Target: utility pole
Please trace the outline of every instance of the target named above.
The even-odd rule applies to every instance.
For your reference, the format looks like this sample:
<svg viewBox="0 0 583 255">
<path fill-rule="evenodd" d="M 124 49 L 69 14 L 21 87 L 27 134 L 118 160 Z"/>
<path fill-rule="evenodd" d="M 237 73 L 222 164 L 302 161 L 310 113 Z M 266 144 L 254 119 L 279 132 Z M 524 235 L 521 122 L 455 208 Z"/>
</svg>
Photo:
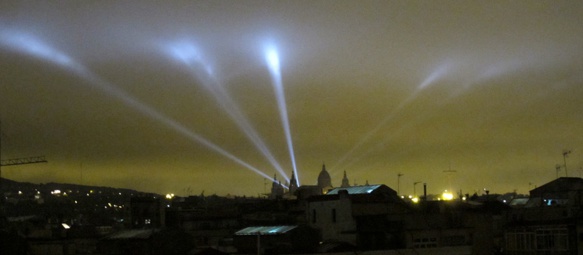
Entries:
<svg viewBox="0 0 583 255">
<path fill-rule="evenodd" d="M 400 193 L 400 179 L 402 175 L 403 177 L 403 174 L 402 173 L 398 173 L 398 183 L 397 187 L 398 185 L 397 195 L 401 194 Z"/>
<path fill-rule="evenodd" d="M 567 155 L 571 153 L 571 150 L 564 150 L 562 154 L 563 154 L 564 162 L 564 166 L 566 177 L 568 177 L 568 173 L 567 168 L 566 159 Z"/>
<path fill-rule="evenodd" d="M 416 181 L 418 182 L 414 182 L 413 185 L 414 194 L 412 195 L 416 196 L 416 185 L 422 182 Z"/>
<path fill-rule="evenodd" d="M 442 171 L 447 174 L 449 184 L 449 188 L 448 188 L 451 192 L 452 188 L 452 183 L 451 179 L 453 174 L 458 172 L 456 170 L 452 170 L 450 165 L 450 169 L 448 170 Z"/>
</svg>

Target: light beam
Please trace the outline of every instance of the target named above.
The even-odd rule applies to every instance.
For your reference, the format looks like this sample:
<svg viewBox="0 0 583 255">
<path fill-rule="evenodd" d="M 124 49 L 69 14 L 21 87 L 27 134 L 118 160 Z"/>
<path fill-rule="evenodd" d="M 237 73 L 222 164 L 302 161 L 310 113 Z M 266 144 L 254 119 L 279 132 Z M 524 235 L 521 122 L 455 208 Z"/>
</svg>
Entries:
<svg viewBox="0 0 583 255">
<path fill-rule="evenodd" d="M 417 98 L 419 94 L 424 90 L 430 87 L 445 76 L 451 69 L 451 62 L 447 61 L 446 62 L 440 63 L 417 87 L 414 92 L 401 102 L 377 125 L 373 129 L 366 133 L 364 137 L 357 143 L 335 163 L 335 165 L 331 167 L 332 171 L 337 166 L 343 163 L 350 157 L 353 160 L 349 163 L 344 165 L 344 167 L 348 166 L 356 162 L 361 158 L 373 150 L 369 149 L 364 154 L 358 157 L 353 157 L 352 154 L 371 138 L 375 134 L 384 126 L 390 121 L 395 118 L 400 111 L 406 106 Z"/>
<path fill-rule="evenodd" d="M 190 139 L 192 141 L 197 142 L 243 166 L 252 171 L 266 178 L 272 178 L 260 170 L 247 163 L 203 137 L 193 132 L 173 119 L 167 117 L 154 109 L 139 101 L 124 91 L 120 89 L 96 75 L 83 65 L 62 52 L 49 46 L 41 40 L 29 34 L 19 32 L 5 31 L 0 34 L 0 43 L 19 52 L 50 62 L 68 70 L 73 71 L 74 74 L 87 80 L 89 84 L 113 96 L 132 108 L 156 120 L 165 124 L 174 130 Z"/>
<path fill-rule="evenodd" d="M 240 110 L 240 108 L 231 97 L 222 84 L 217 78 L 208 62 L 204 60 L 196 47 L 191 43 L 183 41 L 164 46 L 165 50 L 175 59 L 186 65 L 195 79 L 200 79 L 205 88 L 212 94 L 216 101 L 221 107 L 233 119 L 236 124 L 244 133 L 255 146 L 266 158 L 272 165 L 283 177 L 289 183 L 289 178 L 279 163 L 272 154 L 268 147 L 252 125 Z M 201 66 L 204 71 L 204 75 L 200 73 Z"/>
<path fill-rule="evenodd" d="M 296 183 L 299 188 L 300 184 L 300 178 L 297 170 L 290 127 L 286 102 L 281 74 L 280 66 L 279 55 L 275 47 L 271 46 L 266 48 L 265 55 L 268 66 L 272 76 L 274 88 L 279 110 L 280 112 L 280 116 L 284 130 L 294 173 L 296 177 Z"/>
</svg>

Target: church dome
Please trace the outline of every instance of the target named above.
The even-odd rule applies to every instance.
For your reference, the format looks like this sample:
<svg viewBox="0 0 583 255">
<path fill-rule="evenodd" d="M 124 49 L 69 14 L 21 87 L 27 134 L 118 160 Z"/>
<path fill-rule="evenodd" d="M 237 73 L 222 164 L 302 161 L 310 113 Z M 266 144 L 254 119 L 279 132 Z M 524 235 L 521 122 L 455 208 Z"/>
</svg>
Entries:
<svg viewBox="0 0 583 255">
<path fill-rule="evenodd" d="M 324 190 L 326 190 L 330 188 L 332 188 L 331 179 L 331 178 L 328 172 L 326 171 L 325 166 L 326 165 L 323 165 L 322 170 L 319 175 L 318 177 L 318 181 L 317 185 Z"/>
</svg>

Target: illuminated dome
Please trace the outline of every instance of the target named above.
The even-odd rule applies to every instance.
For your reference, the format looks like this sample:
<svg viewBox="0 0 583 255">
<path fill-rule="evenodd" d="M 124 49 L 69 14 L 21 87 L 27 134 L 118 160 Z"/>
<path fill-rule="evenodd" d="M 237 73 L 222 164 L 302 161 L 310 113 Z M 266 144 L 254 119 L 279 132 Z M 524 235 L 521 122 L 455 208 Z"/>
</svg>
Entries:
<svg viewBox="0 0 583 255">
<path fill-rule="evenodd" d="M 318 181 L 317 185 L 325 192 L 329 189 L 333 188 L 332 187 L 330 174 L 326 171 L 325 166 L 325 164 L 323 164 L 322 169 L 318 177 Z"/>
</svg>

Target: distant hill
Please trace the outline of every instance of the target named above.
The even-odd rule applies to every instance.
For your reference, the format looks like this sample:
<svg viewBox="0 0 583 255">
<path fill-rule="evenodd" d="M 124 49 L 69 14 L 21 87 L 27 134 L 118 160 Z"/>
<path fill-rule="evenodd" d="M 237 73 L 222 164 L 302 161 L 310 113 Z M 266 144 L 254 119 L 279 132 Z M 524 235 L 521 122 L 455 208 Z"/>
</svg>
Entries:
<svg viewBox="0 0 583 255">
<path fill-rule="evenodd" d="M 0 190 L 2 193 L 11 192 L 16 192 L 20 191 L 25 192 L 37 191 L 44 192 L 48 192 L 56 190 L 68 190 L 82 192 L 97 192 L 101 191 L 101 193 L 113 193 L 132 194 L 140 196 L 151 195 L 156 196 L 160 196 L 159 194 L 137 191 L 132 189 L 122 188 L 118 188 L 98 186 L 94 186 L 74 184 L 62 183 L 55 183 L 53 182 L 36 184 L 27 182 L 19 182 L 4 178 L 0 178 Z"/>
</svg>

